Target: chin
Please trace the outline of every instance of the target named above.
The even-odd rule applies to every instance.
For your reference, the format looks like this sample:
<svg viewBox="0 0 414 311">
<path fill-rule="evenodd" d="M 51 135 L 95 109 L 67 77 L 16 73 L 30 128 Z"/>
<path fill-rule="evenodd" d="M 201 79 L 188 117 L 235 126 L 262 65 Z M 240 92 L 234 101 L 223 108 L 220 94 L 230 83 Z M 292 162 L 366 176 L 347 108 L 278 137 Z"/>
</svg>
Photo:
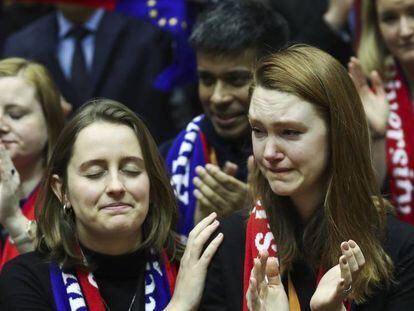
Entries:
<svg viewBox="0 0 414 311">
<path fill-rule="evenodd" d="M 284 182 L 276 181 L 270 181 L 269 183 L 273 193 L 280 196 L 291 196 L 295 193 L 296 187 L 294 187 Z"/>
</svg>

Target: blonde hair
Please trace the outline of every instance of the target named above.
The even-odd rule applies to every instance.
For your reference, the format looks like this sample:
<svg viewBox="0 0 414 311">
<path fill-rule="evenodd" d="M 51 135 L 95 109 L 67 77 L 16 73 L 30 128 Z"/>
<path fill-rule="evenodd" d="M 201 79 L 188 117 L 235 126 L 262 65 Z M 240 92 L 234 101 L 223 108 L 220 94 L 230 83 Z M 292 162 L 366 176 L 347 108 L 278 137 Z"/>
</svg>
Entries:
<svg viewBox="0 0 414 311">
<path fill-rule="evenodd" d="M 388 69 L 392 63 L 392 59 L 386 46 L 382 38 L 379 27 L 378 16 L 376 8 L 376 0 L 366 0 L 362 2 L 361 25 L 361 36 L 357 53 L 357 55 L 360 60 L 364 72 L 368 77 L 371 72 L 375 70 L 386 80 L 391 74 Z"/>
</svg>

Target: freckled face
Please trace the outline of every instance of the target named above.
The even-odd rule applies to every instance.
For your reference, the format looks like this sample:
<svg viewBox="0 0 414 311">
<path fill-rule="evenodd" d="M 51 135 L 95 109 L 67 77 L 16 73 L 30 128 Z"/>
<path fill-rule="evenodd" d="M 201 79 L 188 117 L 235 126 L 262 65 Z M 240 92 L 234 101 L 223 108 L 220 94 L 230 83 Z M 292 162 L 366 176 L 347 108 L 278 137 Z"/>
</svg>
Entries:
<svg viewBox="0 0 414 311">
<path fill-rule="evenodd" d="M 67 196 L 76 218 L 76 226 L 80 241 L 87 245 L 89 239 L 94 240 L 98 237 L 112 236 L 117 233 L 120 237 L 126 234 L 136 235 L 138 240 L 142 238 L 141 227 L 147 215 L 149 206 L 150 184 L 142 154 L 141 147 L 133 130 L 129 126 L 104 122 L 96 122 L 83 129 L 79 134 L 74 145 L 73 154 L 67 169 L 68 184 L 67 189 Z"/>
<path fill-rule="evenodd" d="M 386 46 L 392 55 L 398 59 L 403 64 L 412 64 L 414 61 L 414 0 L 376 0 L 376 7 L 378 19 L 378 26 L 382 37 Z"/>
<path fill-rule="evenodd" d="M 268 181 L 273 192 L 278 195 L 291 197 L 294 201 L 308 199 L 321 195 L 326 184 L 326 179 L 328 156 L 327 129 L 324 121 L 317 113 L 313 105 L 293 95 L 273 90 L 257 87 L 253 93 L 249 113 L 249 117 L 252 129 L 252 138 L 254 157 L 261 171 Z"/>
<path fill-rule="evenodd" d="M 206 54 L 201 52 L 197 53 L 197 57 L 199 80 L 199 96 L 205 112 L 210 119 L 217 133 L 222 137 L 228 139 L 237 139 L 248 133 L 248 123 L 247 114 L 249 103 L 249 89 L 251 81 L 254 53 L 251 49 L 246 51 L 237 56 L 221 56 Z"/>
</svg>

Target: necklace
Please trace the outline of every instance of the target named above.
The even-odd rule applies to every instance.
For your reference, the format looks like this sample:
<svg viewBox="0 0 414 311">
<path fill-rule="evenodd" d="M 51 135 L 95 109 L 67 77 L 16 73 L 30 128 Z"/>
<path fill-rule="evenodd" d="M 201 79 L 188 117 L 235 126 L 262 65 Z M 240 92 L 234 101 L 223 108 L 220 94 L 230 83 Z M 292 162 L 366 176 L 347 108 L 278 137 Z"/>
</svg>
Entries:
<svg viewBox="0 0 414 311">
<path fill-rule="evenodd" d="M 127 311 L 131 311 L 132 309 L 132 307 L 135 301 L 137 293 L 135 291 L 135 293 L 129 306 L 127 310 Z M 108 306 L 106 302 L 103 298 L 102 296 L 102 300 L 105 306 L 106 310 L 111 311 L 110 307 Z"/>
</svg>

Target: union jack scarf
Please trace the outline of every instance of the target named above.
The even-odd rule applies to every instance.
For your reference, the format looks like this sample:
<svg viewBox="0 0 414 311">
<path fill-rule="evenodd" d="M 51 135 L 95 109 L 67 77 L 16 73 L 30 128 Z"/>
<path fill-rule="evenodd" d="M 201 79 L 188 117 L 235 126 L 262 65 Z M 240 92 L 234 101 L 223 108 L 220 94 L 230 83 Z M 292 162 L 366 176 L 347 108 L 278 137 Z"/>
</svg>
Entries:
<svg viewBox="0 0 414 311">
<path fill-rule="evenodd" d="M 95 279 L 92 273 L 84 272 L 79 269 L 71 270 L 59 268 L 57 264 L 51 262 L 50 267 L 50 277 L 56 306 L 58 311 L 105 311 L 105 307 Z M 149 259 L 145 268 L 145 311 L 163 311 L 171 299 L 174 288 L 176 275 L 176 270 L 175 266 L 171 264 L 164 250 L 162 253 L 163 261 L 162 265 L 155 250 L 150 250 Z"/>
<path fill-rule="evenodd" d="M 267 218 L 265 209 L 262 205 L 260 201 L 257 201 L 256 205 L 250 215 L 247 225 L 246 231 L 245 250 L 244 273 L 243 307 L 243 311 L 248 311 L 246 295 L 248 289 L 251 271 L 253 268 L 254 259 L 258 257 L 260 251 L 267 251 L 270 257 L 277 257 L 277 246 Z M 291 311 L 300 311 L 301 309 L 297 293 L 289 275 L 288 277 L 288 287 L 289 309 Z M 319 269 L 316 284 L 317 285 L 324 274 L 323 269 Z M 350 311 L 350 303 L 345 302 L 346 310 Z"/>
<path fill-rule="evenodd" d="M 180 217 L 177 232 L 181 235 L 182 241 L 185 244 L 188 235 L 194 226 L 194 216 L 196 204 L 196 199 L 193 194 L 195 188 L 192 180 L 196 176 L 195 168 L 198 166 L 205 166 L 205 164 L 210 162 L 209 149 L 207 141 L 200 128 L 200 125 L 205 115 L 199 115 L 192 120 L 187 126 L 178 136 L 173 143 L 166 158 L 166 163 L 170 176 L 170 180 L 175 192 L 178 202 Z"/>
<path fill-rule="evenodd" d="M 386 149 L 387 151 L 386 158 L 392 198 L 393 203 L 396 207 L 399 219 L 408 223 L 414 225 L 414 157 L 414 114 L 412 104 L 408 90 L 401 71 L 397 68 L 393 79 L 386 84 L 387 99 L 390 105 L 390 112 L 386 135 Z"/>
</svg>

